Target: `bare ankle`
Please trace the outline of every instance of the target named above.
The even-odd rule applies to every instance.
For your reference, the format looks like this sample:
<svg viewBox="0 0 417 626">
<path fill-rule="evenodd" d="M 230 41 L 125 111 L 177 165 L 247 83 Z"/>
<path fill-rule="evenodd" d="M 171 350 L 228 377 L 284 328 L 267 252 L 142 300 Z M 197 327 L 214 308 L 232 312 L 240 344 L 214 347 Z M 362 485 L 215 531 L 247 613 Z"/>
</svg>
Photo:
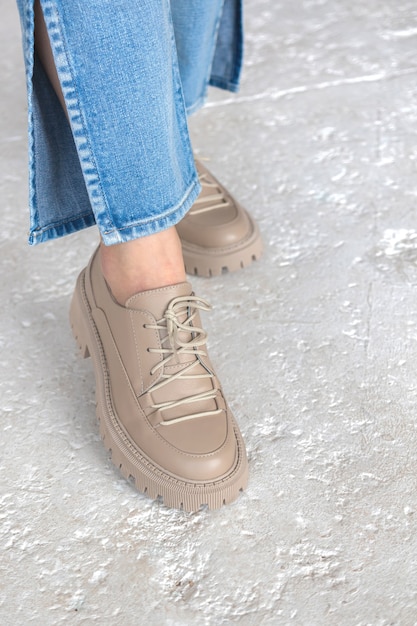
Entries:
<svg viewBox="0 0 417 626">
<path fill-rule="evenodd" d="M 115 298 L 119 303 L 124 305 L 128 298 L 139 292 L 179 283 L 186 281 L 181 245 L 175 227 L 162 232 L 124 243 L 111 246 L 105 246 L 101 243 L 101 261 L 103 274 Z"/>
</svg>

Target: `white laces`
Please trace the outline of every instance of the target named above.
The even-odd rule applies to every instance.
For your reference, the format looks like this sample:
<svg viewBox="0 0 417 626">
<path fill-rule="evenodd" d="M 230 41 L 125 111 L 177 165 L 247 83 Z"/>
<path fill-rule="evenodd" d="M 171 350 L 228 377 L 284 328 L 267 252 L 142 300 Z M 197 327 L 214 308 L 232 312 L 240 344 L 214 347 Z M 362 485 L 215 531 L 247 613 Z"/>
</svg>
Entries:
<svg viewBox="0 0 417 626">
<path fill-rule="evenodd" d="M 163 355 L 163 359 L 152 368 L 151 375 L 155 374 L 161 368 L 178 363 L 178 355 L 189 355 L 195 358 L 179 371 L 173 374 L 162 373 L 161 380 L 152 387 L 153 392 L 176 380 L 207 379 L 214 379 L 214 373 L 206 367 L 199 357 L 206 356 L 206 352 L 201 348 L 206 344 L 207 334 L 203 329 L 192 325 L 198 310 L 208 311 L 211 307 L 206 301 L 198 297 L 189 295 L 177 297 L 170 302 L 162 318 L 154 324 L 146 324 L 145 328 L 159 331 L 166 329 L 167 333 L 161 340 L 162 348 L 148 348 L 149 352 Z M 162 411 L 197 402 L 214 400 L 217 395 L 217 388 L 212 389 L 177 400 L 167 401 L 152 405 L 153 409 Z M 220 413 L 223 409 L 213 409 L 189 414 L 168 420 L 163 420 L 159 423 L 164 426 L 196 418 Z M 189 338 L 186 342 L 180 338 L 180 333 L 186 333 Z M 206 373 L 197 373 L 193 372 L 197 366 L 200 371 L 203 367 Z"/>
</svg>

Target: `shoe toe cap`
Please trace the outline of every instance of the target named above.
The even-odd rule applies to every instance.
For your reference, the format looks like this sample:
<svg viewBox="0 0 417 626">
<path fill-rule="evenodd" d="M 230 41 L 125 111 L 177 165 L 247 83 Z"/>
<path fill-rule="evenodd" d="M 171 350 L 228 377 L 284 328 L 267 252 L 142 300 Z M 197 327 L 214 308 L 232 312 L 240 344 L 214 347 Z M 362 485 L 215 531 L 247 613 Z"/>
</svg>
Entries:
<svg viewBox="0 0 417 626">
<path fill-rule="evenodd" d="M 222 212 L 218 212 L 214 216 L 209 213 L 205 213 L 186 216 L 177 226 L 178 232 L 182 240 L 203 248 L 224 248 L 239 244 L 250 236 L 253 230 L 251 222 L 248 215 L 244 209 L 235 205 Z"/>
<path fill-rule="evenodd" d="M 229 417 L 224 412 L 219 415 L 199 418 L 171 425 L 159 427 L 158 433 L 165 443 L 164 462 L 165 469 L 182 479 L 197 481 L 212 481 L 220 479 L 234 469 L 239 455 L 239 445 L 235 430 Z"/>
</svg>

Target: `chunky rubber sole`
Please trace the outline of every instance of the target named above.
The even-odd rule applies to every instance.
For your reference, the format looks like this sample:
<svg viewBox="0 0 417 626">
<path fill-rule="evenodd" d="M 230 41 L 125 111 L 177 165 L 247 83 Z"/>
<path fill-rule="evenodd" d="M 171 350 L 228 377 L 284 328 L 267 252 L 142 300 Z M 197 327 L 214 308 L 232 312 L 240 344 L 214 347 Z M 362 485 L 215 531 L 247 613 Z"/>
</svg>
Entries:
<svg viewBox="0 0 417 626">
<path fill-rule="evenodd" d="M 262 254 L 263 248 L 261 236 L 258 228 L 256 224 L 248 214 L 251 226 L 251 230 L 247 238 L 239 242 L 235 247 L 219 248 L 205 248 L 190 243 L 180 238 L 186 272 L 191 275 L 206 277 L 218 276 L 228 272 L 233 272 L 244 268 L 248 266 L 253 262 L 259 259 Z"/>
<path fill-rule="evenodd" d="M 246 488 L 248 479 L 248 466 L 240 433 L 236 431 L 237 447 L 237 459 L 234 467 L 227 475 L 216 481 L 204 483 L 200 481 L 188 482 L 166 472 L 145 455 L 131 439 L 118 420 L 112 409 L 111 389 L 104 351 L 98 331 L 91 314 L 91 310 L 85 291 L 85 270 L 79 276 L 70 307 L 70 321 L 73 334 L 83 358 L 92 357 L 96 384 L 96 414 L 98 419 L 100 432 L 105 447 L 110 453 L 112 462 L 126 479 L 134 483 L 137 490 L 155 500 L 161 500 L 167 507 L 179 509 L 189 512 L 194 512 L 205 506 L 211 509 L 218 509 L 236 499 L 241 491 Z"/>
</svg>

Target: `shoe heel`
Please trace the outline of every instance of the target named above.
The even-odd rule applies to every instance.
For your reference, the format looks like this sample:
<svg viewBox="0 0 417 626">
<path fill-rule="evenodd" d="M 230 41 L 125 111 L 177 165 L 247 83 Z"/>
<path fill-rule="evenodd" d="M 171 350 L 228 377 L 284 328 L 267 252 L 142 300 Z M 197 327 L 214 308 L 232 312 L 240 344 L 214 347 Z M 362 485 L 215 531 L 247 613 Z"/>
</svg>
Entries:
<svg viewBox="0 0 417 626">
<path fill-rule="evenodd" d="M 81 290 L 81 286 L 77 280 L 77 284 L 71 302 L 69 315 L 72 332 L 78 346 L 82 358 L 87 358 L 91 355 L 88 346 L 87 337 L 88 335 L 85 326 L 82 309 Z"/>
</svg>

